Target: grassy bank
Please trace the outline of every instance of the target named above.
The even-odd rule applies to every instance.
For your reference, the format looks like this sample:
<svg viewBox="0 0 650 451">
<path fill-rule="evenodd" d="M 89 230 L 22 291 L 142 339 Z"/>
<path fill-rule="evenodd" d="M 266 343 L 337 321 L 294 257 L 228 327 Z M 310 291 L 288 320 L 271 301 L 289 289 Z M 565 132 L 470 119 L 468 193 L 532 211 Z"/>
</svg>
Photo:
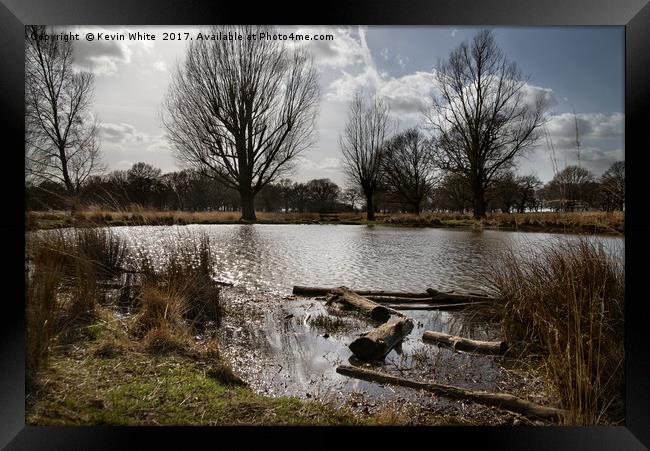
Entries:
<svg viewBox="0 0 650 451">
<path fill-rule="evenodd" d="M 624 233 L 624 212 L 515 213 L 511 214 L 496 213 L 488 215 L 485 219 L 478 221 L 468 214 L 441 213 L 405 214 L 378 214 L 375 221 L 369 222 L 362 213 L 339 213 L 337 220 L 323 218 L 317 213 L 273 213 L 257 212 L 258 223 L 267 224 L 309 224 L 313 223 L 364 224 L 391 225 L 413 227 L 462 227 L 561 233 L 601 234 L 620 235 Z M 200 212 L 143 210 L 125 211 L 107 211 L 94 209 L 71 213 L 66 211 L 32 212 L 26 213 L 27 229 L 48 229 L 68 227 L 81 227 L 94 225 L 109 226 L 150 225 L 221 224 L 235 224 L 242 223 L 239 212 Z"/>
<path fill-rule="evenodd" d="M 28 238 L 27 256 L 29 272 L 26 282 L 27 342 L 27 423 L 40 425 L 85 424 L 147 425 L 170 424 L 355 424 L 361 421 L 350 413 L 316 402 L 308 402 L 290 398 L 269 398 L 255 394 L 229 367 L 220 354 L 214 331 L 221 312 L 218 287 L 210 278 L 212 265 L 206 237 L 167 251 L 167 262 L 155 264 L 144 255 L 129 255 L 122 242 L 108 231 L 88 228 L 66 235 L 59 231 Z M 131 261 L 129 268 L 124 268 L 128 257 Z"/>
<path fill-rule="evenodd" d="M 523 254 L 510 251 L 498 256 L 486 275 L 500 301 L 504 334 L 509 341 L 528 344 L 526 353 L 541 356 L 530 361 L 545 374 L 559 395 L 563 407 L 571 412 L 565 422 L 572 425 L 595 425 L 622 424 L 625 415 L 624 398 L 624 268 L 620 251 L 618 255 L 608 254 L 597 241 L 582 238 L 578 241 L 561 239 L 533 248 L 523 250 Z"/>
</svg>

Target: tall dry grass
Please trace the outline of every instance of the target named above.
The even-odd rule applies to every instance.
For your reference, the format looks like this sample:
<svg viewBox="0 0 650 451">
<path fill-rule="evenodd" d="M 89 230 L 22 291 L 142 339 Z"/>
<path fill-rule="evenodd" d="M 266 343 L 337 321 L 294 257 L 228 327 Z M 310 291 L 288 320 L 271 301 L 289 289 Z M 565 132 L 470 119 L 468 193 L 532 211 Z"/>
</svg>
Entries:
<svg viewBox="0 0 650 451">
<path fill-rule="evenodd" d="M 26 379 L 27 389 L 31 390 L 37 382 L 37 375 L 42 368 L 46 364 L 51 351 L 53 339 L 56 335 L 58 327 L 58 293 L 61 286 L 65 270 L 65 255 L 58 251 L 65 245 L 61 234 L 51 235 L 49 241 L 41 238 L 33 238 L 27 242 L 28 266 L 26 281 L 26 297 L 25 301 L 26 325 Z"/>
<path fill-rule="evenodd" d="M 143 278 L 143 287 L 155 287 L 177 297 L 184 299 L 183 317 L 193 325 L 201 324 L 207 321 L 218 321 L 220 313 L 220 306 L 219 302 L 220 288 L 213 278 L 214 268 L 214 261 L 210 249 L 210 242 L 208 236 L 204 234 L 195 239 L 189 239 L 180 236 L 177 242 L 167 244 L 165 261 L 155 266 L 149 257 L 140 255 L 138 266 Z"/>
<path fill-rule="evenodd" d="M 585 238 L 571 240 L 559 239 L 534 248 L 510 250 L 493 259 L 486 273 L 489 283 L 502 302 L 505 334 L 510 341 L 524 341 L 541 350 L 549 379 L 559 394 L 563 408 L 572 412 L 565 422 L 576 425 L 618 424 L 624 418 L 624 267 L 619 252 L 608 253 L 598 240 Z"/>
</svg>

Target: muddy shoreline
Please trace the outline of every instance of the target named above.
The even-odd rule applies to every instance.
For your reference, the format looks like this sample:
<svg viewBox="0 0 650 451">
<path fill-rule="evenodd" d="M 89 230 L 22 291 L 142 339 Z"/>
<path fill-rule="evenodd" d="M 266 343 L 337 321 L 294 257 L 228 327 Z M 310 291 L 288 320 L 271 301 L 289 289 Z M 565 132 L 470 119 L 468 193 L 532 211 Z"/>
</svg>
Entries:
<svg viewBox="0 0 650 451">
<path fill-rule="evenodd" d="M 456 419 L 459 423 L 478 423 L 490 425 L 536 424 L 516 414 L 467 402 L 453 400 L 412 389 L 379 385 L 374 383 L 350 379 L 335 373 L 336 366 L 342 364 L 360 365 L 387 373 L 422 381 L 444 383 L 470 389 L 508 392 L 547 405 L 552 405 L 547 385 L 540 375 L 523 374 L 515 359 L 458 352 L 421 342 L 422 330 L 435 328 L 444 332 L 461 333 L 476 339 L 493 339 L 499 336 L 495 325 L 488 325 L 485 318 L 477 318 L 470 312 L 404 311 L 417 321 L 415 329 L 396 350 L 391 351 L 383 363 L 363 364 L 355 359 L 347 346 L 356 336 L 375 327 L 369 321 L 349 313 L 342 314 L 324 306 L 320 300 L 276 295 L 233 287 L 222 290 L 225 314 L 217 332 L 221 350 L 234 369 L 257 393 L 269 396 L 289 396 L 351 408 L 359 414 L 372 415 L 392 409 L 396 415 L 405 410 L 426 423 L 426 418 L 443 416 Z M 347 326 L 332 331 L 315 325 L 314 318 L 343 318 Z"/>
</svg>

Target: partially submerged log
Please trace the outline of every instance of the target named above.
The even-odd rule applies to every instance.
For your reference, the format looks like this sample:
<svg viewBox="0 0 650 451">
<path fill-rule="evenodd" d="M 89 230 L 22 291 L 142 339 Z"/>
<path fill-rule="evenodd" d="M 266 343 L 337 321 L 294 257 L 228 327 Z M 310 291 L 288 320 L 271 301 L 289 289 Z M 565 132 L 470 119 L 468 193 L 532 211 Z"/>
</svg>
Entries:
<svg viewBox="0 0 650 451">
<path fill-rule="evenodd" d="M 431 296 L 427 295 L 427 297 L 405 297 L 377 295 L 365 295 L 363 296 L 373 301 L 380 303 L 395 303 L 393 304 L 402 303 L 412 303 L 431 302 Z"/>
<path fill-rule="evenodd" d="M 372 382 L 396 385 L 423 390 L 456 399 L 467 399 L 479 403 L 492 406 L 522 414 L 550 420 L 556 420 L 568 414 L 566 410 L 539 405 L 507 393 L 498 393 L 465 389 L 458 387 L 433 383 L 426 383 L 381 373 L 376 371 L 345 365 L 340 365 L 335 369 L 340 374 Z"/>
<path fill-rule="evenodd" d="M 403 298 L 413 298 L 426 299 L 431 298 L 431 295 L 425 292 L 417 292 L 413 293 L 375 290 L 350 290 L 355 293 L 364 296 L 385 296 Z M 323 296 L 333 292 L 337 292 L 339 288 L 335 287 L 329 288 L 323 287 L 293 286 L 293 294 L 298 295 L 312 297 L 319 296 Z"/>
<path fill-rule="evenodd" d="M 467 308 L 472 307 L 479 305 L 485 305 L 489 303 L 485 302 L 474 302 L 462 303 L 458 303 L 444 304 L 434 303 L 424 304 L 420 303 L 416 304 L 407 303 L 397 304 L 381 304 L 391 308 L 398 310 L 455 310 Z"/>
<path fill-rule="evenodd" d="M 457 302 L 464 302 L 493 301 L 494 299 L 486 295 L 475 293 L 446 292 L 443 292 L 430 288 L 426 290 L 429 295 L 432 301 L 452 303 Z"/>
<path fill-rule="evenodd" d="M 367 314 L 373 319 L 384 322 L 388 320 L 391 314 L 395 314 L 399 316 L 404 316 L 404 314 L 393 309 L 374 302 L 350 290 L 346 287 L 339 287 L 331 292 L 330 301 L 341 302 L 353 307 Z"/>
<path fill-rule="evenodd" d="M 404 337 L 410 333 L 414 326 L 412 320 L 407 318 L 385 323 L 353 341 L 349 346 L 354 355 L 361 360 L 368 361 L 381 360 L 390 352 L 392 348 L 402 341 Z"/>
<path fill-rule="evenodd" d="M 424 341 L 430 341 L 441 344 L 447 345 L 456 350 L 485 353 L 490 354 L 503 354 L 507 352 L 508 348 L 507 342 L 503 341 L 479 341 L 451 335 L 440 332 L 432 331 L 425 331 L 422 337 Z"/>
</svg>

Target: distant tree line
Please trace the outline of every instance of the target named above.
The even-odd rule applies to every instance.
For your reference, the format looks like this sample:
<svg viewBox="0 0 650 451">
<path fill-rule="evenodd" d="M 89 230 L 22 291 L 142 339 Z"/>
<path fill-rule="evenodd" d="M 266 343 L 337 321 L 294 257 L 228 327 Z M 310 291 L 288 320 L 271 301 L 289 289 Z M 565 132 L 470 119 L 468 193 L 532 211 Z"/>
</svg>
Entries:
<svg viewBox="0 0 650 451">
<path fill-rule="evenodd" d="M 534 175 L 516 175 L 516 157 L 533 147 L 540 136 L 547 106 L 543 93 L 529 95 L 525 77 L 498 47 L 491 31 L 485 29 L 453 50 L 435 71 L 437 89 L 419 127 L 396 131 L 388 105 L 375 95 L 369 98 L 357 92 L 350 104 L 346 123 L 338 139 L 348 186 L 343 188 L 326 178 L 297 183 L 286 177 L 294 170 L 295 157 L 313 143 L 320 93 L 313 57 L 303 48 L 294 48 L 278 42 L 255 43 L 235 41 L 196 42 L 189 44 L 184 59 L 176 67 L 163 103 L 163 123 L 174 154 L 187 168 L 166 174 L 147 163 L 138 162 L 129 169 L 105 173 L 98 140 L 98 120 L 90 111 L 93 94 L 93 74 L 73 69 L 73 47 L 68 43 L 33 38 L 48 31 L 45 26 L 26 28 L 26 184 L 28 209 L 68 209 L 92 205 L 114 209 L 128 209 L 134 206 L 164 210 L 201 210 L 241 211 L 243 220 L 256 220 L 255 211 L 294 212 L 334 212 L 363 209 L 370 221 L 377 212 L 407 212 L 438 211 L 471 212 L 477 219 L 489 212 L 520 212 L 547 209 L 567 211 L 585 209 L 620 210 L 624 209 L 624 162 L 615 163 L 598 179 L 582 166 L 567 166 L 545 185 Z M 240 27 L 243 34 L 257 34 L 269 27 Z"/>
<path fill-rule="evenodd" d="M 196 211 L 238 211 L 241 207 L 238 191 L 191 168 L 163 174 L 161 170 L 140 161 L 127 170 L 116 170 L 103 175 L 90 176 L 80 188 L 78 200 L 83 205 L 108 209 L 125 210 L 136 206 L 150 209 Z M 624 209 L 624 162 L 616 162 L 598 179 L 589 170 L 569 165 L 545 185 L 534 175 L 517 175 L 512 171 L 505 172 L 486 192 L 486 211 L 491 212 L 523 212 L 549 210 L 566 211 L 581 209 L 613 211 Z M 351 211 L 368 211 L 364 193 L 356 188 L 342 188 L 328 178 L 299 182 L 284 178 L 262 188 L 255 198 L 255 210 L 269 212 L 314 212 L 329 213 Z M 376 212 L 390 213 L 403 212 L 449 212 L 470 213 L 473 208 L 472 190 L 463 178 L 449 173 L 434 184 L 425 175 L 422 182 L 406 188 L 387 177 L 375 190 L 373 204 Z M 39 183 L 28 183 L 27 188 L 27 209 L 32 210 L 67 209 L 67 189 L 61 181 L 47 180 Z"/>
</svg>

